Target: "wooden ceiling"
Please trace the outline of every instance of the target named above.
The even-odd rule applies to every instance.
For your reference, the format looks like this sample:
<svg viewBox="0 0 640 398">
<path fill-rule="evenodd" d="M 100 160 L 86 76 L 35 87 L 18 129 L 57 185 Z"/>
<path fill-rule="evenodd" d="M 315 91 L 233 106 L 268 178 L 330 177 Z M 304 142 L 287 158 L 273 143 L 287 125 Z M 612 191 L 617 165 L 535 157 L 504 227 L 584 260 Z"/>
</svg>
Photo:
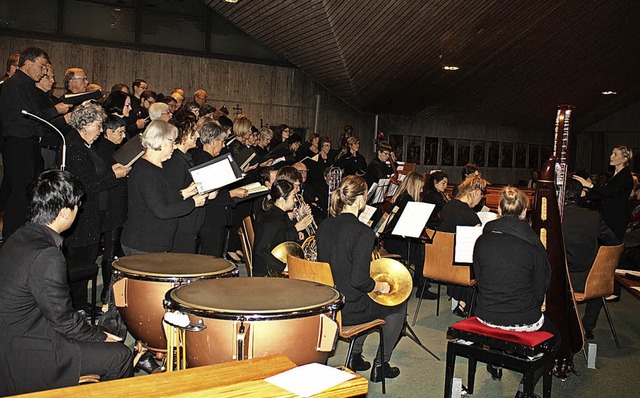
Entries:
<svg viewBox="0 0 640 398">
<path fill-rule="evenodd" d="M 496 123 L 534 129 L 552 129 L 556 106 L 565 103 L 576 105 L 576 126 L 586 127 L 624 106 L 640 99 L 640 0 L 535 0 L 416 0 L 240 0 L 235 4 L 214 0 L 203 0 L 216 12 L 324 85 L 359 111 L 380 114 L 417 116 L 430 119 Z M 444 65 L 460 66 L 458 71 L 444 71 Z M 606 90 L 617 91 L 617 95 L 601 95 Z"/>
</svg>

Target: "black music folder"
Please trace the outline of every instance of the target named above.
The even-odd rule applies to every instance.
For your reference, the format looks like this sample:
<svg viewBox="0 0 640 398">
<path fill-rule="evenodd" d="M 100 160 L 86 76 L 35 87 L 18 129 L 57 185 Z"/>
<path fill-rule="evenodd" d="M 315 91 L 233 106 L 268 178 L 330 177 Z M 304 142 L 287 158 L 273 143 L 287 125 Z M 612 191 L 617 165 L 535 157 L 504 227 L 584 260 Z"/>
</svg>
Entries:
<svg viewBox="0 0 640 398">
<path fill-rule="evenodd" d="M 228 185 L 240 180 L 245 177 L 231 154 L 227 153 L 190 169 L 189 170 L 194 182 L 199 183 L 198 188 L 198 193 L 207 193 Z"/>
<path fill-rule="evenodd" d="M 67 104 L 74 105 L 78 105 L 88 100 L 97 100 L 103 98 L 103 93 L 99 90 L 94 90 L 92 91 L 88 91 L 83 93 L 71 94 L 66 94 L 61 98 L 62 102 Z"/>
<path fill-rule="evenodd" d="M 125 166 L 125 167 L 129 167 L 144 154 L 145 150 L 142 146 L 141 141 L 141 135 L 137 134 L 126 142 L 123 146 L 116 151 L 112 156 L 115 161 Z"/>
</svg>

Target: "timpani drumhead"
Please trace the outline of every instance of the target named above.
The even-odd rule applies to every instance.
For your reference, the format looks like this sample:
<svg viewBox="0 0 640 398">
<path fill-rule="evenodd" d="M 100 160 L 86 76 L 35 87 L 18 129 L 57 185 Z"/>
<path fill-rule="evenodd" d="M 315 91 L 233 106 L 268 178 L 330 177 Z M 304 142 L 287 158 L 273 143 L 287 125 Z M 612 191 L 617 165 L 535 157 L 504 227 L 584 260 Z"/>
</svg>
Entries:
<svg viewBox="0 0 640 398">
<path fill-rule="evenodd" d="M 313 282 L 280 278 L 226 278 L 228 279 L 201 280 L 189 285 L 184 285 L 171 290 L 167 295 L 169 300 L 182 310 L 189 312 L 194 310 L 200 313 L 207 313 L 210 317 L 222 316 L 226 314 L 237 315 L 257 315 L 280 314 L 285 313 L 293 317 L 302 313 L 307 313 L 311 310 L 317 310 L 341 302 L 339 292 L 331 287 Z"/>
<path fill-rule="evenodd" d="M 237 267 L 232 263 L 224 259 L 205 255 L 174 253 L 147 253 L 145 254 L 133 255 L 124 257 L 117 260 L 112 264 L 113 268 L 130 277 L 142 279 L 151 278 L 169 278 L 210 277 L 234 271 Z"/>
</svg>

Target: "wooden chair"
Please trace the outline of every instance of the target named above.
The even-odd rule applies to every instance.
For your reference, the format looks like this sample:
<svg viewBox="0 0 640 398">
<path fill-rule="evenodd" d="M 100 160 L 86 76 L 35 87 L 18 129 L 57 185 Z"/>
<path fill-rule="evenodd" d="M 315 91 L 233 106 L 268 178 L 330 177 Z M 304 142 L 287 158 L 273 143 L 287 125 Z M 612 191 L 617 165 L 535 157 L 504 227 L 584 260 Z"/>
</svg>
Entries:
<svg viewBox="0 0 640 398">
<path fill-rule="evenodd" d="M 88 374 L 86 375 L 80 376 L 78 384 L 96 383 L 100 382 L 100 376 L 96 374 Z"/>
<path fill-rule="evenodd" d="M 624 243 L 616 246 L 600 246 L 598 252 L 587 278 L 583 292 L 574 292 L 575 299 L 579 303 L 592 299 L 601 298 L 606 316 L 617 348 L 620 349 L 620 345 L 605 298 L 613 293 L 614 287 L 615 270 L 618 264 L 621 255 L 624 249 Z"/>
<path fill-rule="evenodd" d="M 334 281 L 329 263 L 321 262 L 313 262 L 288 255 L 287 260 L 288 270 L 290 279 L 294 279 L 303 280 L 320 283 L 328 286 L 335 287 Z M 376 319 L 366 323 L 356 325 L 342 326 L 341 313 L 339 312 L 337 317 L 337 321 L 340 328 L 339 338 L 350 343 L 345 363 L 345 367 L 347 367 L 356 338 L 375 330 L 379 333 L 380 341 L 379 348 L 380 352 L 384 352 L 384 343 L 382 326 L 385 325 L 385 321 L 381 319 Z M 382 380 L 382 392 L 386 395 L 386 387 L 384 373 Z M 382 368 L 384 372 L 384 365 Z"/>
<path fill-rule="evenodd" d="M 253 222 L 251 216 L 248 216 L 243 219 L 242 224 L 249 241 L 250 247 L 253 248 L 255 239 L 255 235 L 253 226 Z"/>
<path fill-rule="evenodd" d="M 438 231 L 427 230 L 427 235 L 432 237 L 432 244 L 425 244 L 425 254 L 423 274 L 424 280 L 421 290 L 421 296 L 428 281 L 435 281 L 438 285 L 436 308 L 436 315 L 439 316 L 440 292 L 442 283 L 449 284 L 455 284 L 474 288 L 476 283 L 475 279 L 471 279 L 471 267 L 464 265 L 453 265 L 455 241 L 455 234 Z M 415 325 L 423 298 L 419 298 L 412 324 Z M 475 289 L 474 289 L 472 299 L 468 305 L 470 314 L 475 296 Z"/>
</svg>

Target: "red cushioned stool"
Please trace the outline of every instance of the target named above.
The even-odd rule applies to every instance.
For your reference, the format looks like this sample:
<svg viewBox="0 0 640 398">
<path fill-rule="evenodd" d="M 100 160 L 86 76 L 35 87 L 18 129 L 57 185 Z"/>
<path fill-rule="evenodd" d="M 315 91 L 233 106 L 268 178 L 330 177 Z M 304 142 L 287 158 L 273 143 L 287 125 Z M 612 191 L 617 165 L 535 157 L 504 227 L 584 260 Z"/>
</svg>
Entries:
<svg viewBox="0 0 640 398">
<path fill-rule="evenodd" d="M 544 368 L 543 385 L 543 398 L 550 398 L 552 381 L 551 372 L 554 362 L 554 356 L 550 355 L 554 341 L 554 335 L 546 331 L 528 332 L 513 332 L 490 327 L 483 324 L 474 316 L 456 323 L 449 328 L 447 334 L 448 339 L 445 380 L 445 398 L 451 398 L 456 356 L 468 357 L 468 385 L 465 389 L 469 394 L 473 393 L 477 361 L 494 364 L 523 374 L 524 393 L 528 396 L 533 396 L 534 386 L 533 381 L 534 371 Z"/>
</svg>

